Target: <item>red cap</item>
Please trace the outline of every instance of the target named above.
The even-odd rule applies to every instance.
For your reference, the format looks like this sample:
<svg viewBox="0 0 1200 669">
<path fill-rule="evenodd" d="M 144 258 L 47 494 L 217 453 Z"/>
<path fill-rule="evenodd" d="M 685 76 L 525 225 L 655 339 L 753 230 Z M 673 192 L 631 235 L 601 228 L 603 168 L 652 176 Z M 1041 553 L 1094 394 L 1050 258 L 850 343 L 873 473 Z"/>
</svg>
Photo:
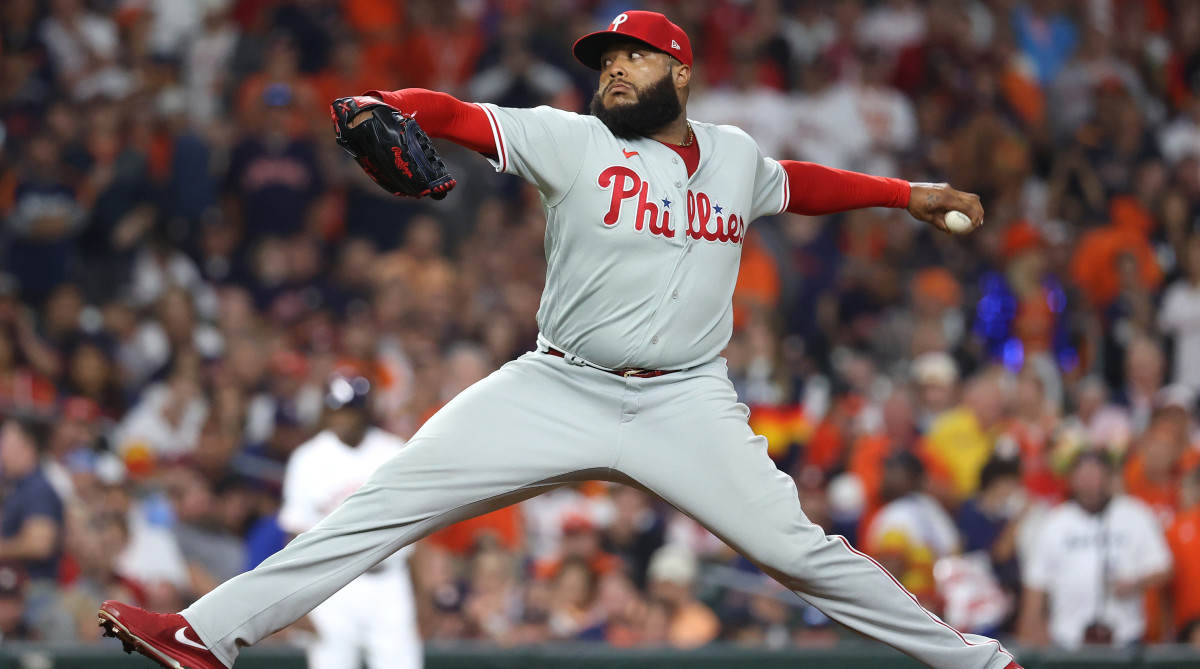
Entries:
<svg viewBox="0 0 1200 669">
<path fill-rule="evenodd" d="M 1002 241 L 1002 252 L 1006 257 L 1011 258 L 1026 251 L 1041 247 L 1044 243 L 1044 239 L 1039 231 L 1027 221 L 1021 220 L 1011 225 L 1005 232 Z"/>
<path fill-rule="evenodd" d="M 683 63 L 691 66 L 693 61 L 691 46 L 686 34 L 681 28 L 667 19 L 662 13 L 645 11 L 627 11 L 616 16 L 606 30 L 591 33 L 580 38 L 573 47 L 573 53 L 578 61 L 591 69 L 600 70 L 600 55 L 607 46 L 614 42 L 630 38 L 647 44 L 674 57 Z"/>
<path fill-rule="evenodd" d="M 271 356 L 271 367 L 274 372 L 283 376 L 295 378 L 302 378 L 306 376 L 308 372 L 308 362 L 304 355 L 292 350 L 285 349 L 278 351 Z"/>
<path fill-rule="evenodd" d="M 593 530 L 595 526 L 588 517 L 579 513 L 569 513 L 562 521 L 562 530 L 564 534 L 576 532 L 584 532 Z"/>
<path fill-rule="evenodd" d="M 101 413 L 100 407 L 95 401 L 83 396 L 72 396 L 63 403 L 62 410 L 62 414 L 65 419 L 86 422 L 94 421 L 100 417 Z"/>
</svg>

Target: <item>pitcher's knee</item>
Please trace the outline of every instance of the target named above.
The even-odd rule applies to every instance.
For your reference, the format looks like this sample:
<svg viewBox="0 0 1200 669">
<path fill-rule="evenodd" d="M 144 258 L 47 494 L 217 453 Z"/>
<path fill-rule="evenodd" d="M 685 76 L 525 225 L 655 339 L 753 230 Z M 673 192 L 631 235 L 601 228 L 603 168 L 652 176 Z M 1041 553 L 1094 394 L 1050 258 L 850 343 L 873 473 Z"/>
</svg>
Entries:
<svg viewBox="0 0 1200 669">
<path fill-rule="evenodd" d="M 814 554 L 826 540 L 824 533 L 819 527 L 809 525 L 804 531 L 777 534 L 773 540 L 756 542 L 755 546 L 745 546 L 748 557 L 762 568 L 764 572 L 792 589 L 799 589 L 813 578 Z"/>
</svg>

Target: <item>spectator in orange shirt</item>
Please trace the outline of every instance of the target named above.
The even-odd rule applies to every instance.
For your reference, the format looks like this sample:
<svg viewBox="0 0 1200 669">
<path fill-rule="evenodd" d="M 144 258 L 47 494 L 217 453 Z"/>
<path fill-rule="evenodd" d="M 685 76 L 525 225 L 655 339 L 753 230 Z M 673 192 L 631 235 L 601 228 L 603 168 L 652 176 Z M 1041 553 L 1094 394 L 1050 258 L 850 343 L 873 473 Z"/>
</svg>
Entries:
<svg viewBox="0 0 1200 669">
<path fill-rule="evenodd" d="M 853 444 L 847 468 L 848 472 L 858 478 L 865 495 L 865 503 L 858 527 L 865 528 L 883 503 L 883 485 L 885 465 L 889 458 L 898 453 L 909 453 L 919 457 L 933 488 L 950 488 L 949 475 L 935 458 L 930 457 L 926 451 L 924 442 L 917 430 L 912 399 L 909 393 L 901 389 L 893 392 L 881 405 L 882 425 L 880 430 L 860 437 Z"/>
<path fill-rule="evenodd" d="M 1119 295 L 1122 289 L 1119 265 L 1123 260 L 1132 263 L 1132 273 L 1143 288 L 1155 290 L 1163 278 L 1150 242 L 1138 230 L 1110 225 L 1087 231 L 1080 237 L 1071 261 L 1070 276 L 1089 299 L 1093 307 L 1100 311 L 1106 310 Z"/>
<path fill-rule="evenodd" d="M 410 3 L 409 22 L 405 27 L 403 37 L 397 43 L 392 78 L 398 77 L 405 86 L 428 88 L 457 95 L 475 72 L 485 46 L 479 11 L 473 10 L 462 3 L 450 3 L 443 5 L 432 3 Z M 511 20 L 501 26 L 501 33 L 512 30 Z M 516 21 L 517 26 L 525 26 L 524 22 Z"/>
<path fill-rule="evenodd" d="M 333 46 L 329 67 L 310 78 L 317 104 L 330 104 L 335 99 L 350 94 L 360 94 L 372 89 L 382 81 L 386 81 L 391 77 L 385 62 L 366 60 L 362 42 L 355 39 L 344 38 L 337 41 Z M 313 118 L 313 122 L 323 129 L 328 122 L 327 115 L 320 115 Z"/>
<path fill-rule="evenodd" d="M 1166 534 L 1167 541 L 1175 560 L 1174 576 L 1167 590 L 1170 596 L 1174 623 L 1178 641 L 1200 648 L 1200 465 L 1192 469 L 1183 479 L 1179 500 L 1183 511 L 1178 514 Z"/>
<path fill-rule="evenodd" d="M 743 326 L 752 312 L 763 312 L 770 313 L 777 307 L 781 291 L 781 280 L 778 262 L 765 245 L 762 236 L 757 230 L 752 228 L 748 233 L 743 245 L 742 257 L 733 297 L 735 326 Z"/>
<path fill-rule="evenodd" d="M 1013 397 L 1013 417 L 1006 429 L 1006 435 L 1016 441 L 1021 457 L 1022 480 L 1028 491 L 1035 496 L 1057 502 L 1065 496 L 1065 482 L 1052 468 L 1051 456 L 1052 440 L 1059 422 L 1057 413 L 1047 401 L 1044 382 L 1037 372 L 1029 365 L 1018 374 L 1016 391 Z"/>
<path fill-rule="evenodd" d="M 341 3 L 344 18 L 347 25 L 352 31 L 356 41 L 363 45 L 364 60 L 371 63 L 390 63 L 395 60 L 404 20 L 405 4 L 394 0 L 348 0 Z"/>
<path fill-rule="evenodd" d="M 312 84 L 299 73 L 299 54 L 295 44 L 287 34 L 278 34 L 273 37 L 267 47 L 262 70 L 246 77 L 241 83 L 236 96 L 236 113 L 241 127 L 256 130 L 262 129 L 265 118 L 262 112 L 267 105 L 264 101 L 264 94 L 272 84 L 282 84 L 290 90 L 294 102 L 291 113 L 286 120 L 286 132 L 290 134 L 301 134 L 309 130 L 309 121 L 314 118 L 326 118 L 328 114 L 327 107 L 320 101 Z"/>
<path fill-rule="evenodd" d="M 1200 452 L 1189 448 L 1186 430 L 1177 430 L 1178 414 L 1182 411 L 1176 407 L 1168 407 L 1157 412 L 1125 466 L 1123 476 L 1127 493 L 1142 500 L 1152 509 L 1164 527 L 1169 527 L 1180 508 L 1180 491 L 1184 474 L 1200 464 Z"/>
</svg>

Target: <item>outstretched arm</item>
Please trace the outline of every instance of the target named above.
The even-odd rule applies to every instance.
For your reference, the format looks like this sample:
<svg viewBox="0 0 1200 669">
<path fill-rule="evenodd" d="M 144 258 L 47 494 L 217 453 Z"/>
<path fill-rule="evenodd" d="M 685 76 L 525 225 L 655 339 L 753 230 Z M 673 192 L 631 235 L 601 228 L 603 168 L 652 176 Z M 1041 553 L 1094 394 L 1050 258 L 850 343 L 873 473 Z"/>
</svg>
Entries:
<svg viewBox="0 0 1200 669">
<path fill-rule="evenodd" d="M 978 196 L 953 189 L 946 184 L 910 183 L 904 180 L 869 175 L 798 161 L 780 161 L 788 177 L 789 202 L 786 211 L 804 215 L 822 215 L 869 207 L 905 208 L 914 218 L 931 224 L 940 230 L 948 231 L 943 218 L 948 211 L 957 210 L 971 218 L 974 229 L 983 223 L 983 211 Z"/>
<path fill-rule="evenodd" d="M 411 88 L 394 91 L 367 91 L 366 96 L 377 98 L 407 114 L 416 116 L 420 127 L 431 137 L 445 139 L 495 159 L 496 147 L 493 133 L 486 112 L 478 105 L 461 101 L 448 94 L 425 89 Z M 351 122 L 351 128 L 364 117 L 365 113 Z"/>
</svg>

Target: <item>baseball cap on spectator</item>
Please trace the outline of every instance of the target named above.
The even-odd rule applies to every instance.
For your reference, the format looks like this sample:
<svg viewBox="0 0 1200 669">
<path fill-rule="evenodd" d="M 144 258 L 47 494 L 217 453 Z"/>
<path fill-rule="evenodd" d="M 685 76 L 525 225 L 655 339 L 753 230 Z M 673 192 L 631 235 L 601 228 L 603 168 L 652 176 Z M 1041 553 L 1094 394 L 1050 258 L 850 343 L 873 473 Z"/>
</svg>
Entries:
<svg viewBox="0 0 1200 669">
<path fill-rule="evenodd" d="M 1027 221 L 1022 220 L 1011 225 L 1004 233 L 1002 244 L 1002 252 L 1005 257 L 1010 259 L 1029 250 L 1039 248 L 1044 245 L 1044 240 L 1040 232 L 1031 224 Z"/>
<path fill-rule="evenodd" d="M 371 387 L 370 381 L 362 376 L 351 376 L 336 374 L 329 381 L 325 399 L 325 406 L 333 411 L 346 408 L 365 409 L 368 404 L 368 397 Z"/>
<path fill-rule="evenodd" d="M 100 417 L 101 413 L 99 405 L 93 400 L 89 398 L 81 396 L 73 396 L 68 398 L 63 402 L 62 409 L 62 417 L 66 420 L 85 422 L 91 422 L 96 420 Z"/>
<path fill-rule="evenodd" d="M 291 87 L 288 84 L 278 82 L 267 85 L 263 92 L 263 102 L 268 107 L 285 107 L 290 105 L 293 100 L 293 95 Z"/>
<path fill-rule="evenodd" d="M 107 486 L 120 486 L 126 481 L 126 469 L 121 459 L 109 452 L 100 452 L 85 448 L 78 448 L 66 455 L 65 462 L 67 469 L 74 473 L 92 474 L 101 484 Z"/>
<path fill-rule="evenodd" d="M 655 551 L 651 558 L 647 572 L 648 580 L 652 582 L 669 582 L 684 585 L 690 584 L 695 580 L 698 573 L 698 562 L 695 555 L 688 547 L 678 544 L 667 544 Z"/>
<path fill-rule="evenodd" d="M 691 45 L 685 32 L 660 13 L 645 11 L 627 11 L 616 16 L 607 29 L 587 34 L 575 42 L 572 53 L 580 63 L 593 70 L 600 70 L 600 57 L 604 50 L 613 43 L 633 39 L 674 57 L 681 62 L 690 66 L 693 61 Z"/>
<path fill-rule="evenodd" d="M 1165 386 L 1158 391 L 1155 399 L 1155 403 L 1158 408 L 1177 407 L 1182 408 L 1190 415 L 1195 407 L 1196 403 L 1196 396 L 1194 391 L 1187 385 L 1177 383 Z"/>
<path fill-rule="evenodd" d="M 947 308 L 956 307 L 961 304 L 962 296 L 962 290 L 957 280 L 947 269 L 940 267 L 929 267 L 918 272 L 914 275 L 911 286 L 914 296 L 921 296 L 937 302 Z"/>
<path fill-rule="evenodd" d="M 595 526 L 587 516 L 577 513 L 570 513 L 562 520 L 562 533 L 567 534 L 578 532 L 584 532 L 593 530 Z"/>
<path fill-rule="evenodd" d="M 23 597 L 25 592 L 28 581 L 28 574 L 22 566 L 15 563 L 7 562 L 0 565 L 0 597 Z"/>
<path fill-rule="evenodd" d="M 1125 96 L 1128 92 L 1127 87 L 1121 77 L 1115 74 L 1109 74 L 1100 78 L 1096 83 L 1093 90 L 1098 94 L 1118 96 Z"/>
<path fill-rule="evenodd" d="M 308 363 L 306 358 L 301 354 L 292 350 L 280 350 L 273 354 L 271 358 L 271 368 L 274 373 L 293 378 L 302 378 L 306 376 L 308 372 Z"/>
<path fill-rule="evenodd" d="M 110 453 L 105 452 L 97 455 L 95 462 L 95 474 L 97 478 L 103 485 L 110 486 L 119 486 L 124 484 L 128 480 L 126 467 L 120 458 Z"/>
<path fill-rule="evenodd" d="M 946 353 L 936 351 L 923 354 L 913 361 L 911 371 L 913 379 L 920 385 L 932 384 L 939 385 L 952 385 L 958 381 L 958 370 L 957 365 L 951 356 Z"/>
</svg>

